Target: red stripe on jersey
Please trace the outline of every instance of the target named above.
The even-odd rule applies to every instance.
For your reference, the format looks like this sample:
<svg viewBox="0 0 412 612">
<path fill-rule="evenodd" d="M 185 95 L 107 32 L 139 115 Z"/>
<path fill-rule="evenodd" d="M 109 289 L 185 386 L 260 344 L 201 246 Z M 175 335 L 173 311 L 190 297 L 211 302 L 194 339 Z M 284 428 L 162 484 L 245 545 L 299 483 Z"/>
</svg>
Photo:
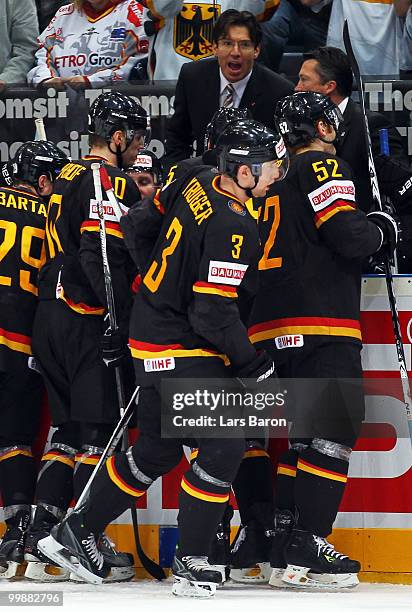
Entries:
<svg viewBox="0 0 412 612">
<path fill-rule="evenodd" d="M 237 293 L 237 288 L 234 286 L 218 284 L 205 282 L 203 281 L 198 281 L 193 285 L 196 287 L 200 287 L 211 288 L 227 292 L 230 292 Z"/>
<path fill-rule="evenodd" d="M 254 325 L 248 330 L 248 334 L 251 335 L 257 332 L 273 329 L 280 327 L 297 326 L 317 326 L 340 327 L 349 327 L 355 329 L 360 330 L 360 325 L 359 321 L 351 319 L 345 319 L 325 317 L 294 317 L 292 318 L 286 318 L 278 319 Z"/>
</svg>

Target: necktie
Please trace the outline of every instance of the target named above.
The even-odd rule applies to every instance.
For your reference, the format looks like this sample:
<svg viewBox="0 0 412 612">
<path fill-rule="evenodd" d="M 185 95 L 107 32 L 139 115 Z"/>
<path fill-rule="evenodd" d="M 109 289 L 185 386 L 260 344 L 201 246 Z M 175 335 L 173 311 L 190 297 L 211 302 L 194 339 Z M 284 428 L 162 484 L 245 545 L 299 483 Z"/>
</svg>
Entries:
<svg viewBox="0 0 412 612">
<path fill-rule="evenodd" d="M 225 88 L 224 90 L 225 96 L 223 103 L 223 107 L 228 108 L 232 108 L 234 105 L 234 95 L 235 91 L 233 86 L 230 82 Z"/>
</svg>

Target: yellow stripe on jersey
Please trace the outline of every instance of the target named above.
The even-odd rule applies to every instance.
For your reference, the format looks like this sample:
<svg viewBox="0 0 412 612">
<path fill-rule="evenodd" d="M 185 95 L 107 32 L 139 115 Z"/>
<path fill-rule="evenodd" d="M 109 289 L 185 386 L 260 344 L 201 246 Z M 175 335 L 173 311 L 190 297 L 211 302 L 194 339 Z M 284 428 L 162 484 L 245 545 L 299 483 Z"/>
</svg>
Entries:
<svg viewBox="0 0 412 612">
<path fill-rule="evenodd" d="M 316 466 L 304 461 L 299 459 L 297 465 L 297 469 L 311 474 L 317 476 L 344 483 L 348 482 L 347 481 L 347 476 Z"/>
</svg>

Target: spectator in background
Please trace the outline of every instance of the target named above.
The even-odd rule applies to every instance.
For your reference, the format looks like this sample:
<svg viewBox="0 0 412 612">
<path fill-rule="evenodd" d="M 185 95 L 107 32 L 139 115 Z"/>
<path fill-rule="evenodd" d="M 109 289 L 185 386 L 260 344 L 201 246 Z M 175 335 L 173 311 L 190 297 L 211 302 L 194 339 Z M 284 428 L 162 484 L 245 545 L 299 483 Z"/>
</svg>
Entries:
<svg viewBox="0 0 412 612">
<path fill-rule="evenodd" d="M 177 79 L 181 66 L 191 60 L 196 61 L 213 55 L 212 35 L 214 24 L 221 13 L 229 9 L 236 9 L 240 11 L 250 11 L 260 21 L 268 19 L 276 9 L 280 0 L 211 0 L 207 3 L 195 3 L 189 0 L 141 0 L 143 4 L 150 10 L 148 14 L 149 19 L 145 23 L 145 29 L 150 38 L 149 64 L 148 71 L 151 79 Z"/>
<path fill-rule="evenodd" d="M 67 0 L 36 0 L 37 11 L 39 26 L 39 31 L 42 32 L 47 26 L 50 22 L 59 8 L 64 5 L 69 3 Z"/>
<path fill-rule="evenodd" d="M 274 71 L 278 70 L 286 45 L 296 42 L 302 51 L 308 51 L 316 47 L 324 45 L 326 41 L 331 10 L 331 0 L 281 0 L 279 8 L 269 21 L 262 23 L 262 51 L 259 60 Z"/>
<path fill-rule="evenodd" d="M 154 153 L 146 149 L 142 149 L 138 154 L 134 161 L 125 171 L 133 180 L 139 189 L 142 198 L 149 197 L 153 197 L 157 189 L 161 188 L 163 184 L 163 175 L 161 163 L 160 161 Z"/>
<path fill-rule="evenodd" d="M 260 53 L 261 30 L 256 18 L 249 12 L 232 9 L 222 13 L 215 25 L 212 36 L 214 57 L 198 62 L 191 62 L 182 66 L 175 92 L 174 115 L 169 121 L 166 133 L 166 157 L 168 161 L 179 161 L 187 158 L 193 153 L 193 141 L 197 143 L 196 154 L 201 155 L 204 149 L 204 137 L 207 126 L 218 107 L 249 108 L 253 118 L 268 127 L 274 126 L 273 105 L 268 104 L 268 100 L 278 100 L 293 91 L 293 86 L 290 82 L 263 66 L 255 62 Z"/>
<path fill-rule="evenodd" d="M 28 73 L 28 83 L 37 86 L 50 86 L 61 90 L 67 85 L 78 90 L 90 87 L 96 88 L 127 81 L 131 70 L 137 59 L 147 57 L 148 41 L 144 33 L 143 25 L 144 7 L 135 0 L 75 0 L 75 2 L 61 7 L 44 32 L 40 35 L 38 49 L 36 53 L 36 66 Z"/>
<path fill-rule="evenodd" d="M 4 90 L 8 84 L 21 83 L 26 82 L 26 76 L 28 71 L 33 64 L 33 57 L 36 47 L 36 37 L 38 33 L 38 23 L 34 0 L 0 0 L 0 91 Z"/>
<path fill-rule="evenodd" d="M 400 67 L 400 50 L 402 34 L 402 26 L 401 17 L 405 16 L 408 6 L 407 0 L 376 0 L 370 1 L 346 0 L 333 0 L 327 40 L 327 45 L 337 47 L 344 50 L 343 37 L 343 24 L 347 19 L 352 44 L 362 75 L 398 75 Z"/>
</svg>

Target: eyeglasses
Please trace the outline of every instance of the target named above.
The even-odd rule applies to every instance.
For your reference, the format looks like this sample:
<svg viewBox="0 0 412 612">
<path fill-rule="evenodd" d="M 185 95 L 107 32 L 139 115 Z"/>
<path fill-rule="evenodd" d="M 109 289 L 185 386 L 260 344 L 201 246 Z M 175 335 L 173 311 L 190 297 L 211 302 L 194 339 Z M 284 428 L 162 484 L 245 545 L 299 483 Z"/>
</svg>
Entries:
<svg viewBox="0 0 412 612">
<path fill-rule="evenodd" d="M 255 46 L 253 42 L 249 40 L 234 41 L 229 39 L 220 39 L 218 42 L 218 47 L 223 51 L 227 53 L 231 52 L 237 45 L 237 47 L 241 53 L 246 53 L 250 52 L 254 50 Z"/>
</svg>

